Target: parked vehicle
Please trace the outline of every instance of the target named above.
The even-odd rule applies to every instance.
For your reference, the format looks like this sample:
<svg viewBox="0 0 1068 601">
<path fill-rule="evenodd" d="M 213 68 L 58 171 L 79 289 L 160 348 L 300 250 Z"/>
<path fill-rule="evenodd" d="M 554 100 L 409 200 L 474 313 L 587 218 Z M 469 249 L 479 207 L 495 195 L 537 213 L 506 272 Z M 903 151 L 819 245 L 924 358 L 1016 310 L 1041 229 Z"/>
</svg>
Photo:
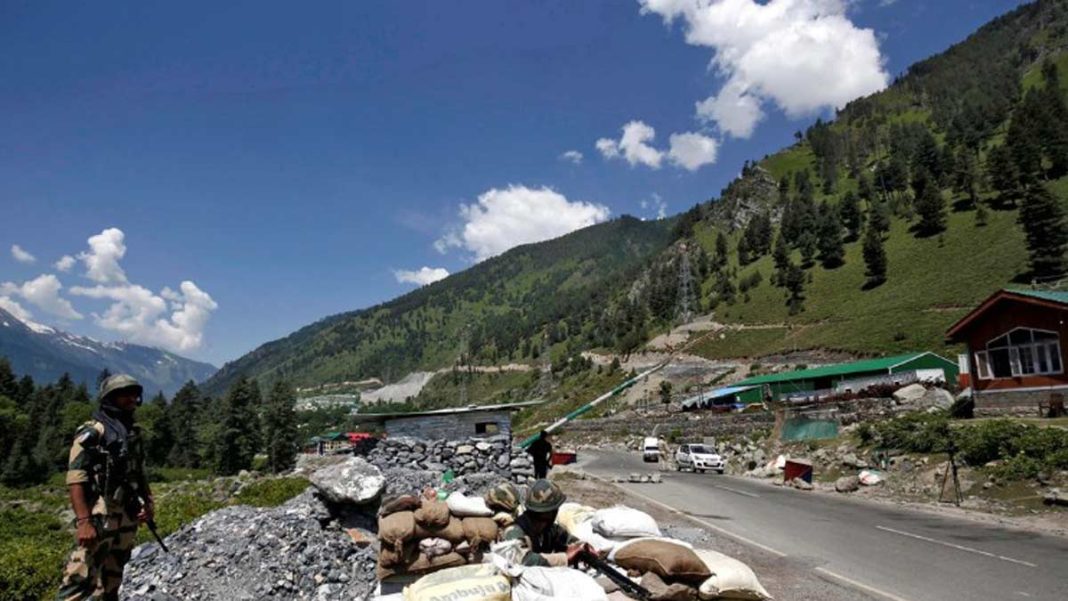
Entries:
<svg viewBox="0 0 1068 601">
<path fill-rule="evenodd" d="M 648 462 L 657 462 L 659 457 L 659 440 L 655 437 L 646 437 L 642 445 L 643 461 Z"/>
<path fill-rule="evenodd" d="M 676 453 L 675 458 L 677 470 L 682 471 L 685 467 L 693 471 L 703 473 L 707 470 L 714 470 L 720 474 L 724 473 L 725 466 L 721 457 L 711 447 L 701 444 L 681 444 Z"/>
</svg>

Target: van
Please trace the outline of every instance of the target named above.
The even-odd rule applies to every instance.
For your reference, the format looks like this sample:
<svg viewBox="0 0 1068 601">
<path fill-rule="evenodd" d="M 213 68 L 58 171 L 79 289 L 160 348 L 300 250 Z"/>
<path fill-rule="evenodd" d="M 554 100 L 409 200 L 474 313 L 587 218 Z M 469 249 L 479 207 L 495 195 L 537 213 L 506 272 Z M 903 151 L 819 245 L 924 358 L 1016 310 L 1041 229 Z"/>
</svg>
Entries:
<svg viewBox="0 0 1068 601">
<path fill-rule="evenodd" d="M 659 455 L 659 440 L 655 437 L 646 437 L 643 442 L 642 449 L 643 461 L 648 462 L 654 462 L 658 461 Z"/>
</svg>

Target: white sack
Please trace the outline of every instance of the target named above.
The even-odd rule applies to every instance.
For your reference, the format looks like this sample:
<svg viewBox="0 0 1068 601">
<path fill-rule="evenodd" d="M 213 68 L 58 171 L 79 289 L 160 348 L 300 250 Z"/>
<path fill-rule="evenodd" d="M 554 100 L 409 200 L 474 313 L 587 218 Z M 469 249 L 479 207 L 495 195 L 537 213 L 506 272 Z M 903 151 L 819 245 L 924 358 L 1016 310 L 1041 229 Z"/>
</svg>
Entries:
<svg viewBox="0 0 1068 601">
<path fill-rule="evenodd" d="M 609 538 L 660 537 L 661 533 L 656 521 L 649 515 L 641 511 L 624 506 L 618 506 L 604 509 L 596 511 L 591 521 L 595 532 Z"/>
<path fill-rule="evenodd" d="M 719 598 L 755 601 L 767 601 L 772 600 L 771 596 L 763 587 L 750 567 L 741 561 L 715 551 L 699 549 L 695 551 L 713 575 L 700 585 L 699 592 L 702 600 L 719 599 Z"/>
<path fill-rule="evenodd" d="M 518 581 L 512 586 L 512 601 L 607 601 L 607 597 L 602 587 L 590 576 L 578 570 L 565 567 L 528 567 L 523 569 Z"/>
<path fill-rule="evenodd" d="M 491 517 L 495 514 L 487 505 L 485 501 L 482 497 L 468 496 L 458 492 L 450 494 L 446 500 L 446 503 L 451 514 L 457 517 Z"/>
</svg>

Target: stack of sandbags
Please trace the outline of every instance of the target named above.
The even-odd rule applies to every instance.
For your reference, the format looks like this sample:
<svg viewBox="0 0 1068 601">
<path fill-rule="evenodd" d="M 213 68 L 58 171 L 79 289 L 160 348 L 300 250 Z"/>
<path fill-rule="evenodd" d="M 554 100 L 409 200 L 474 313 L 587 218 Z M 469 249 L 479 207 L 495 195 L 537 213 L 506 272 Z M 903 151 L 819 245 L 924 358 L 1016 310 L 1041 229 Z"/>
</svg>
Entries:
<svg viewBox="0 0 1068 601">
<path fill-rule="evenodd" d="M 436 601 L 446 599 L 462 599 L 466 601 L 510 601 L 512 597 L 511 581 L 491 564 L 478 564 L 444 569 L 423 577 L 404 589 L 404 601 Z"/>
<path fill-rule="evenodd" d="M 498 537 L 499 527 L 492 517 L 493 513 L 482 498 L 453 493 L 446 501 L 431 495 L 421 497 L 406 495 L 389 500 L 380 508 L 378 533 L 380 545 L 377 573 L 379 580 L 401 574 L 419 575 L 481 561 L 482 554 Z"/>
<path fill-rule="evenodd" d="M 589 544 L 598 551 L 609 552 L 622 543 L 635 538 L 644 537 L 659 537 L 661 533 L 654 519 L 646 513 L 624 506 L 619 506 L 599 510 L 574 503 L 564 503 L 558 511 L 557 523 L 567 530 L 571 535 Z"/>
</svg>

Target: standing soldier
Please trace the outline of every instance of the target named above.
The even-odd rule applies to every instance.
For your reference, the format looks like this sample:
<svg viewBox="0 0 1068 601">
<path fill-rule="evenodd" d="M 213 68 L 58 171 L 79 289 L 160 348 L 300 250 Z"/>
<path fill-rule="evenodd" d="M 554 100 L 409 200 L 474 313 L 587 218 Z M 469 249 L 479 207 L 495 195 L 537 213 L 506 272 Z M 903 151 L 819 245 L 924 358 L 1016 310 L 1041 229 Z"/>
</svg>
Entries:
<svg viewBox="0 0 1068 601">
<path fill-rule="evenodd" d="M 552 448 L 548 431 L 542 430 L 539 434 L 538 438 L 530 445 L 528 452 L 532 457 L 536 479 L 546 479 L 551 460 Z"/>
<path fill-rule="evenodd" d="M 658 440 L 659 462 L 659 471 L 671 471 L 672 467 L 672 458 L 670 449 L 665 439 L 661 435 Z"/>
<path fill-rule="evenodd" d="M 108 377 L 101 383 L 98 397 L 99 409 L 76 432 L 70 453 L 69 468 L 66 476 L 72 508 L 76 516 L 76 548 L 69 557 L 57 601 L 68 601 L 94 599 L 117 600 L 124 568 L 133 546 L 139 522 L 153 519 L 153 501 L 143 469 L 143 440 L 140 428 L 133 421 L 134 412 L 141 403 L 143 388 L 132 376 L 119 374 Z"/>
</svg>

